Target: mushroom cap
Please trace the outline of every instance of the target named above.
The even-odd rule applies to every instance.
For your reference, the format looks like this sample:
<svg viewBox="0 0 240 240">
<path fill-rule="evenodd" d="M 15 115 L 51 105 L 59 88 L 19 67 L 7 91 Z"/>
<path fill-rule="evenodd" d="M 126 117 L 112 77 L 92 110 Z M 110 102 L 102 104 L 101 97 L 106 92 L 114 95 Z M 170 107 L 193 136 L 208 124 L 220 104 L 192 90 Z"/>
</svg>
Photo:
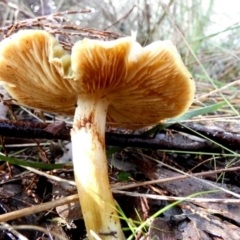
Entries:
<svg viewBox="0 0 240 240">
<path fill-rule="evenodd" d="M 195 91 L 195 84 L 190 74 L 184 65 L 176 49 L 170 41 L 157 41 L 145 47 L 140 46 L 132 37 L 127 37 L 105 42 L 98 40 L 85 39 L 77 42 L 73 45 L 71 56 L 65 51 L 57 40 L 50 34 L 42 30 L 23 30 L 0 42 L 0 79 L 6 89 L 20 104 L 48 111 L 70 115 L 74 114 L 75 105 L 79 97 L 94 96 L 107 99 L 109 105 L 107 119 L 109 125 L 134 129 L 152 125 L 170 118 L 176 117 L 187 111 L 193 100 Z"/>
<path fill-rule="evenodd" d="M 75 77 L 76 87 L 76 91 L 82 95 L 97 95 L 101 98 L 107 98 L 109 105 L 107 118 L 107 122 L 113 126 L 119 127 L 119 126 L 131 129 L 135 129 L 152 125 L 164 120 L 181 115 L 187 111 L 193 100 L 195 92 L 195 85 L 191 75 L 184 65 L 174 45 L 169 41 L 157 41 L 145 47 L 141 47 L 131 36 L 107 42 L 96 40 L 85 39 L 78 42 L 73 46 L 71 57 L 73 73 Z"/>
<path fill-rule="evenodd" d="M 76 102 L 76 95 L 71 94 L 73 90 L 71 85 L 67 79 L 71 72 L 71 62 L 70 55 L 65 51 L 57 40 L 50 34 L 42 30 L 22 30 L 18 32 L 0 42 L 0 79 L 4 87 L 10 94 L 13 98 L 17 100 L 19 104 L 36 108 L 51 112 L 55 112 L 70 115 L 74 114 L 74 110 Z"/>
</svg>

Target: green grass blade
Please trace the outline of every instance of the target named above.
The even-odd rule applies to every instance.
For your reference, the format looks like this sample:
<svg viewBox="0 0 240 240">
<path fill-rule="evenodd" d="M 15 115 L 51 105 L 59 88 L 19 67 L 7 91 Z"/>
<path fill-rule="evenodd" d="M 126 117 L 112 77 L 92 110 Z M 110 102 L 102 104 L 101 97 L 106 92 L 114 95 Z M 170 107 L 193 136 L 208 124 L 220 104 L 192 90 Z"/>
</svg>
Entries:
<svg viewBox="0 0 240 240">
<path fill-rule="evenodd" d="M 136 234 L 144 228 L 150 226 L 151 222 L 160 215 L 171 208 L 183 202 L 188 199 L 199 196 L 200 195 L 214 193 L 218 192 L 220 190 L 210 190 L 208 191 L 200 192 L 192 194 L 188 196 L 181 200 L 176 201 L 165 207 L 161 209 L 154 214 L 145 221 L 138 226 L 134 231 L 133 234 L 126 240 L 130 240 L 133 239 Z"/>
<path fill-rule="evenodd" d="M 196 116 L 207 114 L 212 112 L 216 111 L 225 105 L 226 105 L 226 102 L 221 102 L 219 103 L 218 103 L 205 107 L 191 111 L 187 112 L 187 113 L 180 117 L 169 120 L 166 124 L 178 122 L 184 121 L 192 118 Z"/>
<path fill-rule="evenodd" d="M 226 32 L 229 31 L 235 30 L 240 28 L 240 26 L 237 24 L 234 25 L 229 27 L 228 27 L 220 31 L 210 34 L 206 36 L 202 36 L 198 38 L 194 39 L 194 41 L 202 41 L 207 39 L 212 38 L 216 36 Z"/>
<path fill-rule="evenodd" d="M 191 111 L 188 112 L 182 116 L 177 118 L 171 119 L 166 122 L 155 126 L 149 130 L 148 130 L 141 135 L 145 136 L 148 136 L 153 134 L 160 130 L 164 129 L 177 122 L 181 122 L 192 118 L 196 116 L 207 114 L 215 111 L 226 105 L 226 102 L 222 102 L 218 103 L 205 107 Z"/>
<path fill-rule="evenodd" d="M 36 168 L 44 170 L 52 170 L 57 169 L 68 168 L 72 167 L 72 164 L 68 163 L 60 164 L 49 164 L 37 162 L 31 162 L 8 157 L 1 155 L 0 156 L 0 160 L 13 164 L 21 166 Z"/>
</svg>

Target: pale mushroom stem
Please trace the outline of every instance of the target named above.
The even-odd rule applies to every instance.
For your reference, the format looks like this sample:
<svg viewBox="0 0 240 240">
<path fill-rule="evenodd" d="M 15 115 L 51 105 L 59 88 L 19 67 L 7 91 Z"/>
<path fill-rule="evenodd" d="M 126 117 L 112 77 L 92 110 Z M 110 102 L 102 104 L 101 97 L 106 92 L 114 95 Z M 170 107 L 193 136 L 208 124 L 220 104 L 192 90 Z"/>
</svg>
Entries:
<svg viewBox="0 0 240 240">
<path fill-rule="evenodd" d="M 121 228 L 119 217 L 116 210 L 116 203 L 112 195 L 109 182 L 108 173 L 108 167 L 105 149 L 105 132 L 106 116 L 108 108 L 108 101 L 104 98 L 95 95 L 89 96 L 83 96 L 81 95 L 78 100 L 74 118 L 73 128 L 71 132 L 73 155 L 73 162 L 75 175 L 75 179 L 77 186 L 80 203 L 89 239 L 92 239 L 90 232 L 92 230 L 102 239 L 125 239 Z"/>
</svg>

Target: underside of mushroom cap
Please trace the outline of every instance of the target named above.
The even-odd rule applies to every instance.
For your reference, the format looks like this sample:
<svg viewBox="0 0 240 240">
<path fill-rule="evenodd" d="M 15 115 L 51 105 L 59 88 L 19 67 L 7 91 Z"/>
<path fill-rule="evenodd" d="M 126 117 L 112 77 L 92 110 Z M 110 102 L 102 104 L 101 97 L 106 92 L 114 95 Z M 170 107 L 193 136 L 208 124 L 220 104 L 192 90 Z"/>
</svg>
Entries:
<svg viewBox="0 0 240 240">
<path fill-rule="evenodd" d="M 170 41 L 157 41 L 145 47 L 140 46 L 131 36 L 107 42 L 97 40 L 85 39 L 77 42 L 73 47 L 71 57 L 53 36 L 45 31 L 39 30 L 23 30 L 0 42 L 0 79 L 6 89 L 20 104 L 52 112 L 73 115 L 78 97 L 94 96 L 107 99 L 109 105 L 107 119 L 109 125 L 134 129 L 156 124 L 166 119 L 176 117 L 186 112 L 193 100 L 195 89 L 195 85 L 190 74 L 184 65 L 176 49 Z"/>
<path fill-rule="evenodd" d="M 73 73 L 75 78 L 78 93 L 81 95 L 96 95 L 100 98 L 105 98 L 109 101 L 109 106 L 107 118 L 108 123 L 113 126 L 119 127 L 119 126 L 131 129 L 135 129 L 155 124 L 167 119 L 179 116 L 187 111 L 193 100 L 195 91 L 195 84 L 190 74 L 184 65 L 176 49 L 170 41 L 157 41 L 145 47 L 141 47 L 132 37 L 128 37 L 106 42 L 86 39 L 78 42 L 74 45 L 71 56 Z"/>
<path fill-rule="evenodd" d="M 70 55 L 65 51 L 57 40 L 50 34 L 42 30 L 23 30 L 0 42 L 0 81 L 13 98 L 17 99 L 19 104 L 36 108 L 51 112 L 55 112 L 73 116 L 76 102 L 76 95 L 72 95 L 73 89 L 70 83 L 67 79 L 71 74 L 71 64 Z"/>
</svg>

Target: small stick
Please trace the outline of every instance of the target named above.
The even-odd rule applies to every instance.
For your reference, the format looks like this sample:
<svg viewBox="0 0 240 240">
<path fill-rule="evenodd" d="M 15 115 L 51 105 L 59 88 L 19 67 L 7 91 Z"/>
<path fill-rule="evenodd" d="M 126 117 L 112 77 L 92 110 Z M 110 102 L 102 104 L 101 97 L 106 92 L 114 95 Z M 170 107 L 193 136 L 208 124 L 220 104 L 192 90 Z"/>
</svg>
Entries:
<svg viewBox="0 0 240 240">
<path fill-rule="evenodd" d="M 0 215 L 0 222 L 5 222 L 16 219 L 21 217 L 48 210 L 62 205 L 71 203 L 79 201 L 78 198 L 78 194 L 74 194 L 66 197 L 63 197 L 59 199 L 52 201 L 40 204 L 25 208 L 19 210 L 4 214 Z"/>
</svg>

